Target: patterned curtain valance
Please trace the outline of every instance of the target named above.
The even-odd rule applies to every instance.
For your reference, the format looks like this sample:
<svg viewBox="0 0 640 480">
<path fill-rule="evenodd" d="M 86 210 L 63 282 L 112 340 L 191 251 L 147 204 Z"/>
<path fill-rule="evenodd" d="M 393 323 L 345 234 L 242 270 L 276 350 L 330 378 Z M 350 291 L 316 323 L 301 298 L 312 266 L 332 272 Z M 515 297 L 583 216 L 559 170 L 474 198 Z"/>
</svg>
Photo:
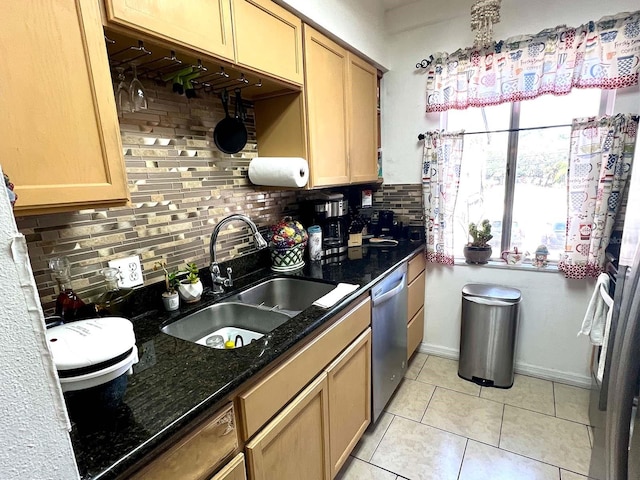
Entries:
<svg viewBox="0 0 640 480">
<path fill-rule="evenodd" d="M 443 53 L 436 54 L 427 71 L 427 112 L 438 112 L 454 109 L 487 106 L 533 98 L 549 93 L 560 95 L 569 93 L 573 87 L 614 89 L 637 85 L 640 68 L 640 11 L 607 17 L 575 28 L 563 26 L 545 30 L 536 35 L 515 37 L 496 43 L 494 48 L 482 50 L 468 49 L 460 50 L 450 55 Z"/>
</svg>

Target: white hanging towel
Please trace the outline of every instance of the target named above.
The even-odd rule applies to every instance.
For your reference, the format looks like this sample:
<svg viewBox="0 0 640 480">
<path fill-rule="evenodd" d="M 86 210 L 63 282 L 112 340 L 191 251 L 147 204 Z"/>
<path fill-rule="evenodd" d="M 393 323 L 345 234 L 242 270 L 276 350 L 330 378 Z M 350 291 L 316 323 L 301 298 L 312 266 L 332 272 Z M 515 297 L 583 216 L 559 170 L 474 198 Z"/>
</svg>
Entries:
<svg viewBox="0 0 640 480">
<path fill-rule="evenodd" d="M 598 382 L 602 382 L 606 356 L 609 340 L 609 338 L 614 301 L 602 285 L 600 288 L 600 294 L 607 306 L 607 310 L 602 347 L 599 359 L 597 375 Z"/>
<path fill-rule="evenodd" d="M 592 345 L 602 345 L 605 329 L 606 319 L 608 311 L 607 305 L 601 293 L 601 286 L 606 294 L 609 288 L 609 276 L 603 273 L 598 276 L 595 287 L 584 318 L 581 329 L 577 335 L 589 335 Z"/>
</svg>

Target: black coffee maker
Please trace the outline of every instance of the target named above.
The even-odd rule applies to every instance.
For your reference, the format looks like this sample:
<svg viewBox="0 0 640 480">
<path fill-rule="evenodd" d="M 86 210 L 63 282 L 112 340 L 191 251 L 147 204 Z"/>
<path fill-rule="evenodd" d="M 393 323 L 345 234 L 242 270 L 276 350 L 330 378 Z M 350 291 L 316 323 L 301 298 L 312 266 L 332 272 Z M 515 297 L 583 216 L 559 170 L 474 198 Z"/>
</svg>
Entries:
<svg viewBox="0 0 640 480">
<path fill-rule="evenodd" d="M 337 193 L 331 194 L 322 194 L 311 200 L 307 204 L 303 210 L 303 216 L 307 218 L 303 222 L 310 224 L 316 224 L 320 226 L 322 230 L 322 238 L 323 258 L 346 256 L 348 248 L 348 203 L 343 194 Z"/>
<path fill-rule="evenodd" d="M 395 232 L 394 219 L 394 212 L 391 210 L 380 210 L 378 214 L 378 222 L 377 237 L 393 237 Z"/>
</svg>

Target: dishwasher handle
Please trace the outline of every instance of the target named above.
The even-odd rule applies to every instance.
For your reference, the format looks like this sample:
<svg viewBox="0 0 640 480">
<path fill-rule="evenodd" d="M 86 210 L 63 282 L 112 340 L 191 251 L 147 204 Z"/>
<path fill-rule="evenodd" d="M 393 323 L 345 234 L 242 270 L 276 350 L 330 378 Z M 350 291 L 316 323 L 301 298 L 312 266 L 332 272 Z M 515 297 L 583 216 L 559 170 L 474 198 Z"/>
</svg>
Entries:
<svg viewBox="0 0 640 480">
<path fill-rule="evenodd" d="M 395 296 L 401 293 L 404 289 L 406 285 L 406 273 L 404 273 L 401 278 L 398 284 L 390 290 L 379 296 L 373 295 L 372 302 L 374 307 L 383 303 L 389 300 Z"/>
</svg>

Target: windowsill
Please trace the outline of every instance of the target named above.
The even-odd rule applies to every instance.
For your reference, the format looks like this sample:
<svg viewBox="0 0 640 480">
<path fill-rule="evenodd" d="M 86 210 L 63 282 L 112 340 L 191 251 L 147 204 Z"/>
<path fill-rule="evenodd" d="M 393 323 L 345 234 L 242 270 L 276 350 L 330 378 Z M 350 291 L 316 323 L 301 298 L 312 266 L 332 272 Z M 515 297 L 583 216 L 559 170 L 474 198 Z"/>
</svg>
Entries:
<svg viewBox="0 0 640 480">
<path fill-rule="evenodd" d="M 539 268 L 534 266 L 530 263 L 525 263 L 518 265 L 509 265 L 502 261 L 491 260 L 486 264 L 469 264 L 465 262 L 464 258 L 455 258 L 454 263 L 455 266 L 463 266 L 481 268 L 487 268 L 507 270 L 518 270 L 531 272 L 552 273 L 561 273 L 557 267 L 557 263 L 550 263 L 545 267 Z"/>
</svg>

